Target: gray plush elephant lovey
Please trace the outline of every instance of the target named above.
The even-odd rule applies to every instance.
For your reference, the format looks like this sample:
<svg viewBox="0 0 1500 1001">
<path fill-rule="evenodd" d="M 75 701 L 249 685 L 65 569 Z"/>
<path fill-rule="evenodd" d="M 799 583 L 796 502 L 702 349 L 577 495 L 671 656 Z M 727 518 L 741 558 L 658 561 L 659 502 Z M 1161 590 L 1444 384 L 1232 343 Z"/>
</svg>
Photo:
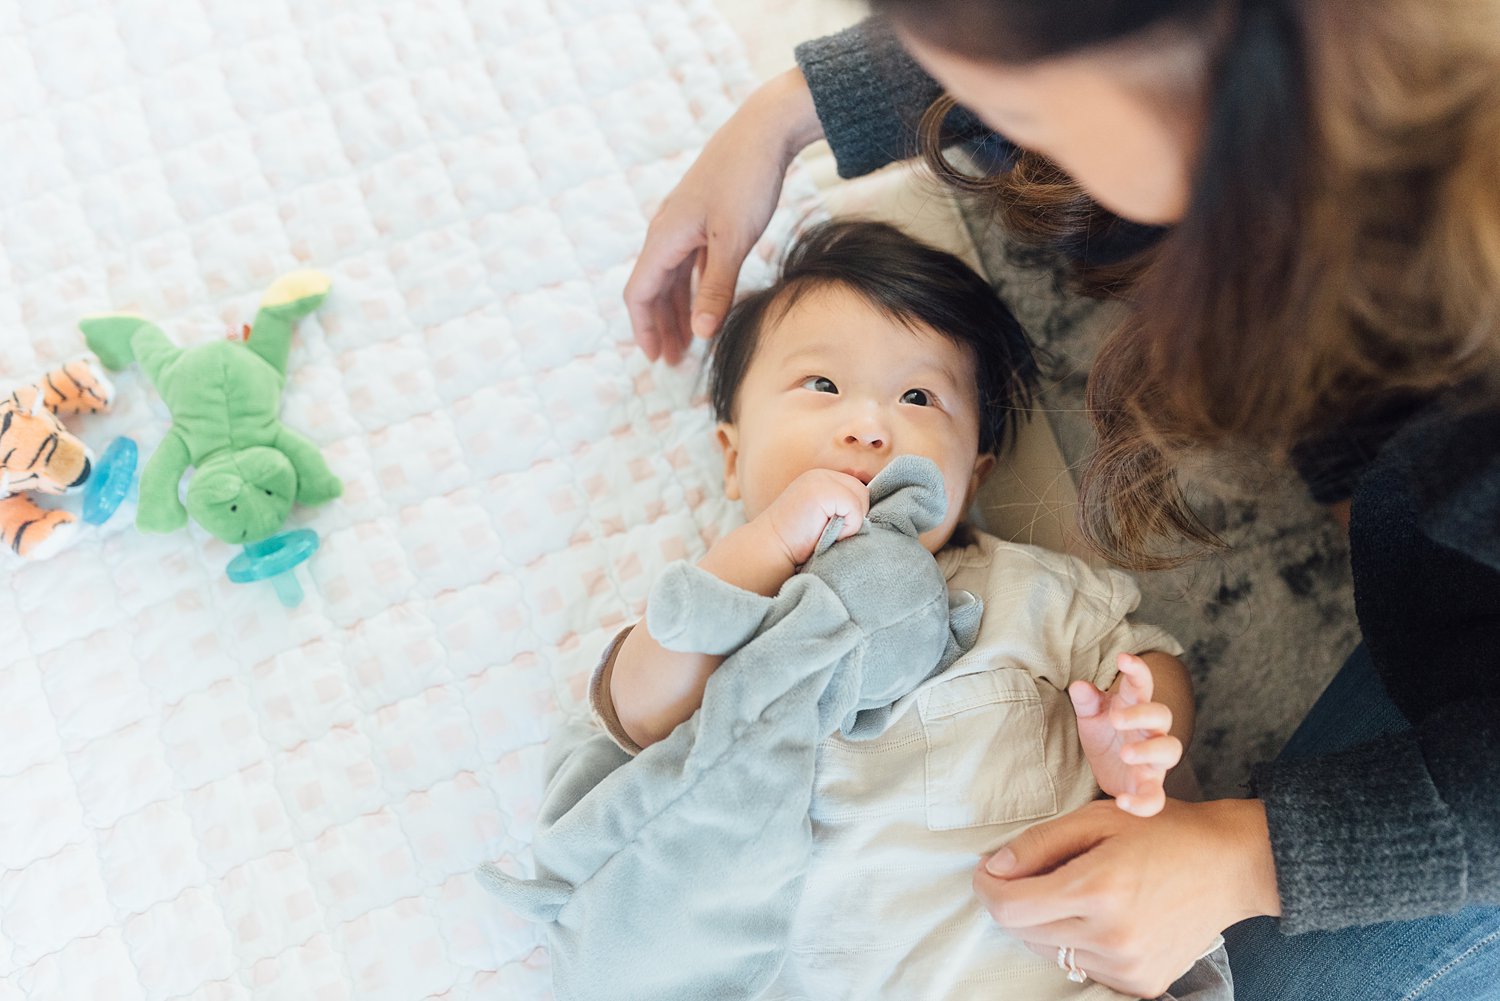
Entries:
<svg viewBox="0 0 1500 1001">
<path fill-rule="evenodd" d="M 917 536 L 942 522 L 947 502 L 937 466 L 918 456 L 893 459 L 870 484 L 871 512 L 858 533 L 834 544 L 841 524 L 830 524 L 809 563 L 771 599 L 739 589 L 684 561 L 669 566 L 650 592 L 646 628 L 667 649 L 728 655 L 707 683 L 700 710 L 668 736 L 631 759 L 601 731 L 580 722 L 560 735 L 549 753 L 548 784 L 533 845 L 536 879 L 519 879 L 488 864 L 478 872 L 482 882 L 516 912 L 547 925 L 556 996 L 563 1001 L 753 998 L 770 984 L 782 966 L 812 847 L 809 815 L 818 743 L 838 730 L 853 739 L 883 730 L 891 703 L 952 663 L 975 643 L 982 603 L 967 594 L 951 607 L 945 578 Z"/>
</svg>

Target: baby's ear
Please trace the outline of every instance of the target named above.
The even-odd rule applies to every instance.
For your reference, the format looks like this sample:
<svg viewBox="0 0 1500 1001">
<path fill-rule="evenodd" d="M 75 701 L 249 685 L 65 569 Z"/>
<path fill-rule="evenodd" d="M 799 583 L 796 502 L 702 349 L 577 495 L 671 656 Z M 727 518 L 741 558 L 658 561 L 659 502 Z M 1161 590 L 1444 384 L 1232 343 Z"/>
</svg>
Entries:
<svg viewBox="0 0 1500 1001">
<path fill-rule="evenodd" d="M 738 502 L 741 498 L 738 482 L 738 433 L 733 424 L 722 422 L 715 427 L 715 438 L 723 454 L 724 464 L 724 489 L 727 499 Z"/>
<path fill-rule="evenodd" d="M 967 510 L 984 482 L 993 470 L 997 460 L 995 454 L 983 453 L 977 456 L 963 508 Z"/>
</svg>

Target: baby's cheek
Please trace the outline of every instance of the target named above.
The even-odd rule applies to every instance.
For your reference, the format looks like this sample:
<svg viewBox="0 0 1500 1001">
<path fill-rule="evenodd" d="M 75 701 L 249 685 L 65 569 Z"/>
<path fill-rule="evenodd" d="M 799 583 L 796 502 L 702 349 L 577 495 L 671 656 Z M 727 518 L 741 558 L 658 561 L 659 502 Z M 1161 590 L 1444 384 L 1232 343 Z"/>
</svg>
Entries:
<svg viewBox="0 0 1500 1001">
<path fill-rule="evenodd" d="M 948 500 L 947 521 L 952 524 L 956 524 L 963 516 L 967 505 L 970 480 L 967 476 L 958 477 L 945 479 L 945 488 Z"/>
<path fill-rule="evenodd" d="M 741 505 L 746 522 L 751 521 L 766 511 L 781 495 L 795 477 L 788 478 L 781 475 L 779 470 L 746 467 L 743 472 L 740 484 Z"/>
<path fill-rule="evenodd" d="M 918 539 L 928 551 L 935 554 L 947 544 L 961 518 L 962 510 L 956 508 L 950 503 L 949 511 L 943 523 L 937 527 L 921 534 Z"/>
</svg>

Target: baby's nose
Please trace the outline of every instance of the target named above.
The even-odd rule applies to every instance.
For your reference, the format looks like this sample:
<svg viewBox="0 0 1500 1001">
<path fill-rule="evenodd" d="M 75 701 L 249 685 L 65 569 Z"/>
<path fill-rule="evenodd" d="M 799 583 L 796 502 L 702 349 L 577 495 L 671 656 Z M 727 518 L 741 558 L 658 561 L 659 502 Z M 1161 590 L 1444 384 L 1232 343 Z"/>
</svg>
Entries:
<svg viewBox="0 0 1500 1001">
<path fill-rule="evenodd" d="M 845 444 L 855 446 L 863 446 L 878 449 L 885 447 L 888 443 L 889 436 L 883 430 L 873 427 L 851 431 L 845 435 L 844 440 Z"/>
<path fill-rule="evenodd" d="M 835 430 L 840 436 L 842 445 L 846 447 L 867 448 L 878 450 L 890 447 L 892 442 L 892 428 L 888 421 L 888 416 L 877 401 L 872 399 L 853 399 L 852 395 L 841 410 Z"/>
</svg>

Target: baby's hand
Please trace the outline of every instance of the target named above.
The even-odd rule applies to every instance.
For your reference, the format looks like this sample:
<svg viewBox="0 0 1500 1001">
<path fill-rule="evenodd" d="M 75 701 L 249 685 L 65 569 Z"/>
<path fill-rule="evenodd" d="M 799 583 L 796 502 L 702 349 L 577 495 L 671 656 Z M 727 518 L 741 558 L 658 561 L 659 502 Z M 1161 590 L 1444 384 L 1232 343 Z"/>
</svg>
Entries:
<svg viewBox="0 0 1500 1001">
<path fill-rule="evenodd" d="M 838 538 L 843 539 L 858 531 L 869 509 L 869 488 L 856 477 L 834 470 L 820 468 L 810 470 L 798 476 L 756 520 L 761 521 L 772 538 L 782 546 L 793 565 L 800 565 L 810 558 L 827 524 L 835 517 L 842 517 L 844 522 Z"/>
<path fill-rule="evenodd" d="M 1147 818 L 1161 811 L 1166 801 L 1162 783 L 1167 772 L 1181 760 L 1183 748 L 1179 739 L 1169 734 L 1173 714 L 1167 705 L 1150 701 L 1154 689 L 1150 668 L 1140 657 L 1121 653 L 1118 658 L 1119 676 L 1109 692 L 1101 692 L 1088 681 L 1076 681 L 1067 688 L 1077 715 L 1081 744 L 1102 790 L 1115 798 L 1116 805 L 1130 814 Z"/>
</svg>

